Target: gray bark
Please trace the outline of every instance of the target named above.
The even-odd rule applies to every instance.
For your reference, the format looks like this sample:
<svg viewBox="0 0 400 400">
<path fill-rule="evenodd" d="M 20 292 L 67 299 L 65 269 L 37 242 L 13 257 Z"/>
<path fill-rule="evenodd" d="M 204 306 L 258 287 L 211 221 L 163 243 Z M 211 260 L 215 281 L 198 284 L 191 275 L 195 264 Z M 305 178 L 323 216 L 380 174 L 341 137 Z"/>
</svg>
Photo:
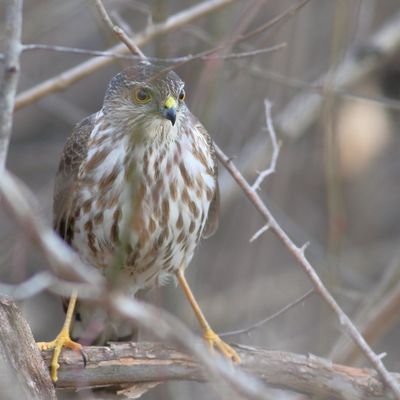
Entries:
<svg viewBox="0 0 400 400">
<path fill-rule="evenodd" d="M 51 400 L 56 399 L 54 387 L 45 364 L 44 363 L 39 350 L 35 342 L 28 324 L 15 304 L 9 300 L 4 298 L 0 300 L 0 378 L 1 398 L 12 400 Z"/>
</svg>

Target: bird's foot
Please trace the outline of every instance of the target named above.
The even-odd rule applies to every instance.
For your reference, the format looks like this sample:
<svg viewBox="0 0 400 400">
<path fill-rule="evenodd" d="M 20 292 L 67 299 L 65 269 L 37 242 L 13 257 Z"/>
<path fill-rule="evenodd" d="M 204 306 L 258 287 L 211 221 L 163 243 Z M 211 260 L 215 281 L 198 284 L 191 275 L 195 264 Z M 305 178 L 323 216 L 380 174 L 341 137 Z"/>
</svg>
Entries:
<svg viewBox="0 0 400 400">
<path fill-rule="evenodd" d="M 38 342 L 37 344 L 40 350 L 47 350 L 54 349 L 54 350 L 51 362 L 51 377 L 54 383 L 58 380 L 57 373 L 60 366 L 58 362 L 61 353 L 62 347 L 71 349 L 75 351 L 79 351 L 84 357 L 84 361 L 86 360 L 83 354 L 82 348 L 81 344 L 73 341 L 70 337 L 69 331 L 67 328 L 63 328 L 56 338 L 56 339 L 50 342 Z"/>
<path fill-rule="evenodd" d="M 224 356 L 236 363 L 240 363 L 241 359 L 235 350 L 229 345 L 222 340 L 212 329 L 209 329 L 204 332 L 203 336 L 208 345 L 211 352 L 213 352 L 215 348 L 219 350 Z"/>
</svg>

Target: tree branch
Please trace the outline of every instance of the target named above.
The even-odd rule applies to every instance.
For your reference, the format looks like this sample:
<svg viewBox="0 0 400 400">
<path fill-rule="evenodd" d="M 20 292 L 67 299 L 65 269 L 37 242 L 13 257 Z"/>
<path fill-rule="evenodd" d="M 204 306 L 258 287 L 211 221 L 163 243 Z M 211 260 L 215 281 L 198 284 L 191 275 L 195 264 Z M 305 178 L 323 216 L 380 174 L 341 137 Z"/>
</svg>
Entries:
<svg viewBox="0 0 400 400">
<path fill-rule="evenodd" d="M 185 354 L 173 347 L 158 343 L 112 343 L 110 347 L 84 347 L 88 359 L 86 368 L 83 368 L 81 356 L 71 351 L 64 351 L 60 361 L 59 379 L 57 384 L 59 388 L 72 389 L 83 387 L 114 386 L 115 385 L 173 380 L 187 380 L 204 381 L 205 377 L 201 365 Z M 242 360 L 241 368 L 245 371 L 260 378 L 268 384 L 281 388 L 334 399 L 371 400 L 390 396 L 388 392 L 379 380 L 375 371 L 370 369 L 358 369 L 332 363 L 328 360 L 311 355 L 301 355 L 287 352 L 273 351 L 247 346 L 235 346 Z M 51 357 L 51 352 L 43 350 L 42 354 L 49 367 Z M 400 374 L 390 374 L 394 381 L 400 382 Z"/>
<path fill-rule="evenodd" d="M 397 399 L 400 399 L 400 386 L 393 379 L 377 354 L 375 354 L 371 348 L 359 332 L 356 327 L 350 319 L 344 312 L 325 286 L 306 257 L 305 252 L 306 246 L 300 247 L 296 246 L 288 235 L 279 224 L 265 204 L 244 178 L 235 166 L 230 158 L 227 157 L 218 146 L 215 146 L 218 158 L 229 172 L 246 195 L 269 225 L 271 229 L 284 244 L 297 261 L 314 286 L 315 290 L 336 315 L 342 327 L 353 340 L 359 348 L 380 374 L 384 382 L 391 388 Z"/>
<path fill-rule="evenodd" d="M 19 58 L 21 51 L 22 10 L 23 0 L 7 1 L 5 7 L 5 37 L 9 39 L 6 41 L 5 60 L 2 81 L 0 87 L 0 173 L 4 169 L 7 155 L 12 128 L 13 118 L 13 111 L 19 76 Z"/>
<path fill-rule="evenodd" d="M 396 285 L 387 292 L 383 298 L 378 301 L 361 323 L 360 321 L 359 329 L 362 334 L 369 343 L 375 343 L 393 324 L 399 320 L 400 296 L 400 280 Z M 356 348 L 353 343 L 347 342 L 342 346 L 338 348 L 333 355 L 336 359 L 348 363 L 354 363 L 360 355 L 359 349 Z"/>
<path fill-rule="evenodd" d="M 51 400 L 56 399 L 54 387 L 51 381 L 45 365 L 35 342 L 28 324 L 14 303 L 6 299 L 0 299 L 0 376 L 1 398 L 5 399 L 26 400 Z"/>
<path fill-rule="evenodd" d="M 274 127 L 273 126 L 271 113 L 272 103 L 268 100 L 264 100 L 265 111 L 266 115 L 266 126 L 269 136 L 271 140 L 272 149 L 271 160 L 269 165 L 267 168 L 260 172 L 257 178 L 253 184 L 251 188 L 255 191 L 259 190 L 260 186 L 266 177 L 270 175 L 275 172 L 277 162 L 279 155 L 281 144 L 282 143 L 278 142 Z"/>
<path fill-rule="evenodd" d="M 18 95 L 16 102 L 15 109 L 24 107 L 40 99 L 50 93 L 62 90 L 76 82 L 90 75 L 95 71 L 111 63 L 114 60 L 110 58 L 98 58 L 96 57 L 76 66 L 25 91 Z M 207 0 L 180 12 L 168 18 L 164 22 L 150 25 L 143 31 L 135 35 L 131 40 L 137 46 L 141 46 L 158 36 L 177 29 L 195 20 L 234 2 L 235 0 Z M 124 42 L 107 50 L 107 52 L 116 53 L 126 53 L 128 50 Z"/>
<path fill-rule="evenodd" d="M 94 4 L 97 8 L 103 21 L 126 46 L 132 54 L 137 54 L 144 59 L 145 57 L 144 53 L 140 49 L 136 43 L 130 39 L 123 29 L 113 23 L 104 6 L 101 0 L 92 0 Z"/>
<path fill-rule="evenodd" d="M 19 226 L 24 227 L 25 232 L 47 258 L 56 276 L 77 282 L 84 282 L 92 284 L 97 284 L 100 289 L 104 281 L 101 275 L 95 268 L 83 264 L 79 257 L 39 216 L 37 204 L 35 197 L 23 183 L 19 181 L 8 171 L 4 170 L 0 175 L 0 191 L 1 203 L 14 218 L 18 222 Z"/>
<path fill-rule="evenodd" d="M 296 140 L 306 133 L 310 131 L 310 127 L 321 114 L 321 109 L 324 99 L 327 94 L 335 96 L 341 95 L 362 100 L 379 102 L 379 104 L 399 108 L 399 102 L 388 99 L 374 99 L 351 95 L 346 91 L 364 79 L 378 69 L 400 49 L 400 12 L 397 12 L 385 21 L 365 42 L 363 46 L 354 48 L 347 58 L 332 71 L 327 72 L 311 83 L 306 83 L 278 73 L 265 70 L 265 68 L 254 64 L 243 70 L 258 79 L 263 79 L 276 82 L 283 85 L 302 89 L 279 113 L 274 120 L 274 125 L 277 133 L 282 137 Z M 244 175 L 248 173 L 254 173 L 254 165 L 262 162 L 265 158 L 265 140 L 264 135 L 257 135 L 246 144 L 241 151 L 236 163 L 240 168 Z M 224 198 L 225 203 L 232 200 L 237 194 L 237 188 L 223 171 L 220 175 L 220 184 L 221 192 L 225 193 Z"/>
</svg>

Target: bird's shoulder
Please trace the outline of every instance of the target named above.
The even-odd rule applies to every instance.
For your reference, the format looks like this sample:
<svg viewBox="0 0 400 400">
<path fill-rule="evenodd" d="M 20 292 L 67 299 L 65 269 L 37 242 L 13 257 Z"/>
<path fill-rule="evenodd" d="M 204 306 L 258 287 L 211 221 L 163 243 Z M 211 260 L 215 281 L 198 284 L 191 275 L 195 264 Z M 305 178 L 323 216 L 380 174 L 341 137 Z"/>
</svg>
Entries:
<svg viewBox="0 0 400 400">
<path fill-rule="evenodd" d="M 61 222 L 68 218 L 68 214 L 71 209 L 75 184 L 76 184 L 78 172 L 81 164 L 86 157 L 88 149 L 88 143 L 90 135 L 93 129 L 96 114 L 92 114 L 84 119 L 74 127 L 64 146 L 55 180 L 53 211 L 53 223 L 56 230 L 60 231 L 60 226 Z"/>
<path fill-rule="evenodd" d="M 81 163 L 85 158 L 87 154 L 89 137 L 93 129 L 96 114 L 92 114 L 84 119 L 74 127 L 65 144 L 61 157 L 58 170 L 58 174 L 77 174 Z"/>
</svg>

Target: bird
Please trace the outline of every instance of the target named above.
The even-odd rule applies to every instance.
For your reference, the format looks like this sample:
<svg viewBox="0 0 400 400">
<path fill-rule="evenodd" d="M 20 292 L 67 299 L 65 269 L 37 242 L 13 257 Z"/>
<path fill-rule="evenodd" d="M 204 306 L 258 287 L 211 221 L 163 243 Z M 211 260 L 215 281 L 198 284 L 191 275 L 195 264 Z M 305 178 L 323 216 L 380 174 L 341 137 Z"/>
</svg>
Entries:
<svg viewBox="0 0 400 400">
<path fill-rule="evenodd" d="M 79 255 L 82 261 L 99 269 L 105 278 L 133 297 L 142 289 L 150 289 L 172 279 L 178 283 L 189 301 L 203 333 L 203 337 L 211 350 L 215 349 L 234 362 L 239 364 L 240 358 L 235 350 L 221 339 L 209 325 L 186 280 L 185 273 L 200 239 L 210 237 L 217 230 L 219 218 L 219 194 L 217 160 L 211 136 L 186 105 L 184 81 L 169 68 L 145 62 L 140 62 L 118 73 L 109 82 L 101 109 L 79 123 L 73 130 L 64 147 L 55 181 L 53 216 L 54 229 Z M 54 341 L 39 343 L 40 349 L 54 349 L 51 364 L 51 378 L 57 382 L 58 361 L 62 348 L 81 350 L 81 345 L 71 339 L 71 327 L 75 310 L 76 319 L 89 321 L 96 314 L 90 306 L 78 300 L 75 290 L 69 299 L 64 325 Z M 109 316 L 103 311 L 103 341 L 113 339 L 113 333 L 120 334 L 118 324 L 106 327 Z"/>
</svg>

